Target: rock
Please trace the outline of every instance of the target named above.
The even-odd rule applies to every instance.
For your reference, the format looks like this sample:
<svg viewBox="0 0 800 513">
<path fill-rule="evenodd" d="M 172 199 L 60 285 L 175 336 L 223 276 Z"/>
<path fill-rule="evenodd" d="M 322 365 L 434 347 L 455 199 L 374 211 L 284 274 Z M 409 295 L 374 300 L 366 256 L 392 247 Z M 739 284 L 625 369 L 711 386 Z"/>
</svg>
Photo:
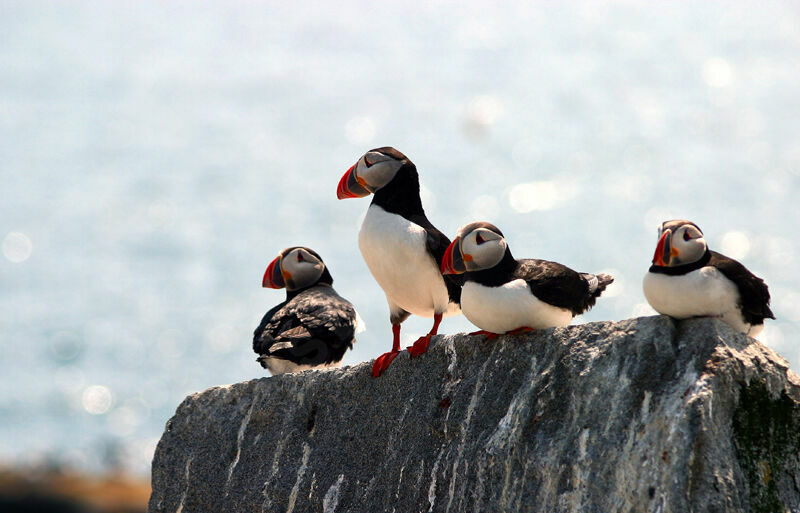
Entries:
<svg viewBox="0 0 800 513">
<path fill-rule="evenodd" d="M 589 323 L 485 341 L 462 334 L 435 338 L 428 353 L 412 361 L 402 353 L 382 378 L 371 379 L 369 362 L 338 370 L 285 375 L 216 388 L 188 397 L 169 421 L 154 458 L 149 512 L 275 511 L 286 512 L 614 512 L 800 511 L 800 379 L 775 352 L 714 319 L 695 319 L 677 323 L 659 315 L 619 322 Z"/>
</svg>

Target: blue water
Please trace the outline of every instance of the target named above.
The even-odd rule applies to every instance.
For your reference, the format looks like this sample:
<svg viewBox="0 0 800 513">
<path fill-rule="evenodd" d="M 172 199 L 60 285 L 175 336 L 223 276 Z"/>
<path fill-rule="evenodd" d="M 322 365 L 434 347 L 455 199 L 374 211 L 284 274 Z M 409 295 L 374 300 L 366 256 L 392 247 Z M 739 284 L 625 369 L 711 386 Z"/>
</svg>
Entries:
<svg viewBox="0 0 800 513">
<path fill-rule="evenodd" d="M 345 363 L 367 360 L 390 348 L 391 335 L 384 298 L 359 255 L 355 238 L 369 200 L 336 201 L 335 188 L 342 173 L 367 149 L 391 144 L 410 156 L 420 170 L 424 203 L 431 220 L 450 237 L 464 223 L 484 218 L 502 227 L 516 256 L 554 259 L 582 271 L 614 273 L 617 283 L 580 322 L 650 314 L 639 285 L 655 248 L 657 224 L 673 217 L 691 218 L 703 228 L 712 248 L 734 255 L 770 284 L 777 321 L 770 323 L 761 338 L 798 368 L 800 319 L 797 223 L 800 217 L 800 8 L 795 2 L 633 4 L 595 1 L 487 6 L 480 2 L 435 3 L 411 0 L 386 6 L 375 2 L 322 3 L 194 2 L 0 2 L 0 239 L 4 240 L 0 263 L 0 464 L 61 463 L 97 471 L 114 465 L 144 475 L 163 425 L 186 394 L 265 375 L 250 350 L 252 328 L 283 293 L 259 287 L 266 264 L 286 245 L 305 244 L 317 250 L 329 265 L 339 293 L 353 301 L 368 326 Z M 431 320 L 413 318 L 403 325 L 406 341 L 427 331 Z M 461 317 L 444 320 L 444 333 L 471 329 Z"/>
</svg>

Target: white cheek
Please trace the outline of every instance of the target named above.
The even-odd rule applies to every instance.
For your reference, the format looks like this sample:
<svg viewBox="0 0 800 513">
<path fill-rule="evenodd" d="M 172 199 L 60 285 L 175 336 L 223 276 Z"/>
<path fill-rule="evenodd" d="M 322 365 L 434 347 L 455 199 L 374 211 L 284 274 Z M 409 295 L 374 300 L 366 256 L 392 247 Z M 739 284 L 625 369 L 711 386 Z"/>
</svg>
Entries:
<svg viewBox="0 0 800 513">
<path fill-rule="evenodd" d="M 505 252 L 505 244 L 493 242 L 488 242 L 476 249 L 473 255 L 476 264 L 484 269 L 493 267 L 502 260 L 503 255 Z"/>
<path fill-rule="evenodd" d="M 378 188 L 383 186 L 390 182 L 399 168 L 397 161 L 384 161 L 375 164 L 368 168 L 364 165 L 358 173 L 371 187 Z"/>
</svg>

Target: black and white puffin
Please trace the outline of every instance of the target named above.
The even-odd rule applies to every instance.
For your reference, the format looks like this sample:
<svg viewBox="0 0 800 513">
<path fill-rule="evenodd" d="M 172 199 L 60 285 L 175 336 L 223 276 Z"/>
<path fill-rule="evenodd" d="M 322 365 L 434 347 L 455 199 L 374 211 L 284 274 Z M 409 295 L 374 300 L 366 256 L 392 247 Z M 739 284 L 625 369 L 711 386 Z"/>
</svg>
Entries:
<svg viewBox="0 0 800 513">
<path fill-rule="evenodd" d="M 494 225 L 484 222 L 475 222 L 463 226 L 447 249 L 441 265 L 442 274 L 464 273 L 465 280 L 461 296 L 461 313 L 482 330 L 472 334 L 484 334 L 491 338 L 501 334 L 568 325 L 574 316 L 583 313 L 593 306 L 597 298 L 613 280 L 611 275 L 579 273 L 559 263 L 535 259 L 514 259 L 502 232 Z"/>
<path fill-rule="evenodd" d="M 389 305 L 393 336 L 392 350 L 378 357 L 373 366 L 373 376 L 378 377 L 386 370 L 400 350 L 400 324 L 411 314 L 434 318 L 433 326 L 428 334 L 418 339 L 408 350 L 412 357 L 426 352 L 431 336 L 436 335 L 443 316 L 458 313 L 461 281 L 458 277 L 443 277 L 439 270 L 449 239 L 431 224 L 424 212 L 419 193 L 419 180 L 416 166 L 402 153 L 390 146 L 369 150 L 342 176 L 337 189 L 337 197 L 341 199 L 363 197 L 373 193 L 373 198 L 359 232 L 359 247 L 363 257 L 373 276 L 385 293 Z"/>
<path fill-rule="evenodd" d="M 268 311 L 254 332 L 253 349 L 259 356 L 256 360 L 273 375 L 304 370 L 312 368 L 338 367 L 346 351 L 354 345 L 357 320 L 357 314 L 351 303 L 339 296 L 332 287 L 333 279 L 322 259 L 316 252 L 306 247 L 291 247 L 283 250 L 268 266 L 262 281 L 262 287 L 279 289 L 286 287 L 286 300 Z"/>
<path fill-rule="evenodd" d="M 762 279 L 754 275 L 739 262 L 708 249 L 703 233 L 697 225 L 687 220 L 672 220 L 662 223 L 659 229 L 659 237 L 651 268 L 644 276 L 643 287 L 645 296 L 650 305 L 658 312 L 679 319 L 708 316 L 719 318 L 737 330 L 754 337 L 762 331 L 765 318 L 775 319 L 769 307 L 770 297 L 767 285 Z"/>
</svg>

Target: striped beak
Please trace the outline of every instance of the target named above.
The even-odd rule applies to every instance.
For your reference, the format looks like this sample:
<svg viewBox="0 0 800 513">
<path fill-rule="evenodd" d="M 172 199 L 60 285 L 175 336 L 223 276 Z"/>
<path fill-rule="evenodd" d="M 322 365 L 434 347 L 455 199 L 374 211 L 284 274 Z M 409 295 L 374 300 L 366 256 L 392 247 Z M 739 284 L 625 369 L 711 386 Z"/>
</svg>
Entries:
<svg viewBox="0 0 800 513">
<path fill-rule="evenodd" d="M 460 274 L 465 272 L 466 268 L 461 250 L 461 238 L 457 236 L 447 248 L 443 257 L 440 269 L 442 274 Z"/>
<path fill-rule="evenodd" d="M 668 229 L 664 231 L 659 240 L 653 258 L 653 264 L 660 267 L 664 267 L 669 266 L 672 254 L 671 249 L 671 230 Z"/>
<path fill-rule="evenodd" d="M 341 178 L 337 188 L 337 199 L 357 198 L 364 197 L 370 194 L 370 191 L 363 186 L 356 175 L 355 165 L 350 167 L 346 173 Z"/>
<path fill-rule="evenodd" d="M 262 280 L 262 287 L 278 289 L 285 287 L 285 282 L 282 275 L 280 262 L 282 257 L 278 255 L 268 266 Z"/>
</svg>

